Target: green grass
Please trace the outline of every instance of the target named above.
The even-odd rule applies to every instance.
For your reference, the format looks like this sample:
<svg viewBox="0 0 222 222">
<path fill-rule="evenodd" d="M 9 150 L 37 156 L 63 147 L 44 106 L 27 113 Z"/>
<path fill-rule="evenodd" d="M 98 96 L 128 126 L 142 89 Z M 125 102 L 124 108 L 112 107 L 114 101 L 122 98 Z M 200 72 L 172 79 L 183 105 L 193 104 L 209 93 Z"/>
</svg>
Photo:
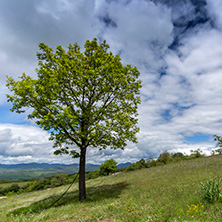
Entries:
<svg viewBox="0 0 222 222">
<path fill-rule="evenodd" d="M 7 199 L 0 200 L 0 217 L 2 222 L 7 221 L 106 221 L 118 221 L 135 222 L 140 221 L 144 222 L 153 221 L 222 221 L 222 202 L 209 203 L 205 202 L 201 199 L 201 182 L 205 182 L 210 178 L 221 177 L 222 161 L 222 155 L 215 156 L 184 161 L 176 163 L 145 169 L 130 172 L 126 172 L 111 176 L 103 177 L 87 181 L 87 200 L 81 203 L 78 202 L 78 187 L 75 183 L 70 191 L 54 206 L 48 209 L 45 209 L 64 192 L 67 186 L 64 186 L 48 190 L 25 193 L 18 196 L 11 196 Z"/>
</svg>

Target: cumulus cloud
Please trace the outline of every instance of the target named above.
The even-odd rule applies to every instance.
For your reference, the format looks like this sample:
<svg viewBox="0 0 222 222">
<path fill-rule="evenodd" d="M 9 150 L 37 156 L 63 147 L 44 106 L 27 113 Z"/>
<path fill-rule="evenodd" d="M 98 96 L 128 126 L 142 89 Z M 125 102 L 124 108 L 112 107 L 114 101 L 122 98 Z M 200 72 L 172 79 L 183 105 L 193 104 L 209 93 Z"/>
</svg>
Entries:
<svg viewBox="0 0 222 222">
<path fill-rule="evenodd" d="M 221 13 L 222 3 L 220 0 L 207 0 L 207 5 L 208 5 L 207 9 L 212 18 L 213 19 L 214 19 L 216 26 L 218 29 L 222 30 L 222 17 Z"/>
<path fill-rule="evenodd" d="M 187 142 L 187 137 L 199 135 L 206 135 L 221 134 L 222 126 L 222 120 L 221 116 L 222 104 L 221 96 L 222 66 L 221 60 L 222 50 L 220 46 L 222 38 L 222 19 L 220 10 L 221 2 L 217 0 L 202 0 L 198 1 L 184 0 L 152 0 L 132 1 L 80 0 L 30 1 L 21 0 L 12 4 L 8 1 L 4 0 L 0 2 L 0 34 L 1 40 L 0 49 L 0 100 L 1 108 L 5 111 L 5 95 L 8 91 L 5 87 L 5 73 L 16 78 L 23 72 L 35 76 L 35 69 L 37 65 L 35 54 L 38 49 L 38 42 L 44 42 L 53 47 L 61 44 L 64 48 L 70 43 L 78 42 L 82 46 L 86 40 L 96 37 L 100 40 L 106 39 L 112 52 L 119 53 L 124 64 L 131 64 L 140 70 L 143 87 L 141 91 L 142 103 L 139 107 L 139 125 L 141 130 L 138 136 L 138 144 L 129 143 L 125 150 L 108 150 L 99 151 L 95 148 L 89 148 L 86 160 L 90 163 L 100 163 L 108 159 L 113 158 L 118 162 L 136 161 L 142 158 L 155 157 L 165 150 L 189 153 L 190 149 L 202 148 L 207 155 L 214 145 L 214 141 Z M 57 157 L 53 155 L 52 145 L 48 140 L 48 133 L 41 130 L 27 121 L 24 115 L 4 115 L 1 122 L 7 124 L 0 124 L 0 161 L 5 163 L 28 162 L 59 162 L 70 163 L 74 161 L 67 156 Z M 21 125 L 25 123 L 30 125 Z"/>
<path fill-rule="evenodd" d="M 52 47 L 59 45 L 66 47 L 71 43 L 78 42 L 81 46 L 88 39 L 92 39 L 97 36 L 100 31 L 100 23 L 94 13 L 95 2 L 90 0 L 81 1 L 57 0 L 52 2 L 40 0 L 27 1 L 25 0 L 9 2 L 9 1 L 4 0 L 0 2 L 0 36 L 1 40 L 0 45 L 0 85 L 1 89 L 0 96 L 0 104 L 7 102 L 6 101 L 5 94 L 7 90 L 5 86 L 5 75 L 16 77 L 20 76 L 24 71 L 25 73 L 35 77 L 35 68 L 37 68 L 37 60 L 35 55 L 38 50 L 38 46 L 39 42 L 44 42 Z"/>
<path fill-rule="evenodd" d="M 107 3 L 104 0 L 104 4 L 100 4 L 100 9 L 98 9 L 97 14 L 100 19 L 104 24 L 104 28 L 102 34 L 101 33 L 102 38 L 106 39 L 115 53 L 120 53 L 122 58 L 125 63 L 129 63 L 137 66 L 146 64 L 149 68 L 149 72 L 154 69 L 155 70 L 160 68 L 162 64 L 162 60 L 160 59 L 164 54 L 167 48 L 173 41 L 172 33 L 173 27 L 170 16 L 170 9 L 169 9 L 163 5 L 156 5 L 149 1 L 111 1 Z"/>
</svg>

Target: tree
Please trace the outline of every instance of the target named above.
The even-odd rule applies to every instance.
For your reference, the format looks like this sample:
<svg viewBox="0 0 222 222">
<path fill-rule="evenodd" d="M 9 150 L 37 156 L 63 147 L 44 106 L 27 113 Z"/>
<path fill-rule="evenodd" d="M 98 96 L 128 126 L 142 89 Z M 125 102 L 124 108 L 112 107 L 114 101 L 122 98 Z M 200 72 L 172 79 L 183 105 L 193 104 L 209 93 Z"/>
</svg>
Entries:
<svg viewBox="0 0 222 222">
<path fill-rule="evenodd" d="M 157 160 L 157 162 L 161 162 L 165 164 L 169 163 L 171 158 L 170 154 L 166 151 L 161 154 L 159 156 Z"/>
<path fill-rule="evenodd" d="M 172 153 L 171 155 L 171 159 L 172 157 L 173 161 L 177 161 L 175 162 L 179 161 L 187 159 L 186 158 L 183 153 L 179 152 L 175 153 Z"/>
<path fill-rule="evenodd" d="M 215 146 L 220 147 L 222 147 L 222 136 L 220 136 L 214 135 L 213 137 L 215 142 L 216 141 L 217 141 L 217 145 Z"/>
<path fill-rule="evenodd" d="M 145 163 L 146 162 L 147 169 L 148 168 L 156 166 L 156 162 L 153 158 L 150 158 L 146 159 Z"/>
<path fill-rule="evenodd" d="M 220 136 L 214 135 L 213 137 L 215 142 L 216 141 L 217 141 L 217 145 L 215 146 L 220 147 L 221 147 L 221 148 L 217 149 L 213 151 L 212 150 L 213 156 L 216 152 L 217 153 L 221 155 L 222 154 L 222 137 Z"/>
<path fill-rule="evenodd" d="M 136 67 L 132 67 L 129 65 L 123 66 L 119 55 L 113 55 L 112 52 L 108 52 L 109 45 L 104 41 L 99 45 L 96 38 L 91 41 L 86 41 L 84 52 L 81 52 L 80 47 L 77 43 L 69 45 L 66 52 L 61 46 L 57 46 L 55 53 L 50 47 L 43 43 L 39 44 L 40 50 L 37 54 L 39 62 L 36 70 L 38 78 L 34 79 L 24 73 L 17 82 L 12 77 L 7 77 L 7 86 L 13 94 L 7 95 L 8 99 L 13 105 L 11 110 L 22 114 L 27 108 L 31 108 L 31 113 L 27 115 L 29 119 L 33 119 L 37 125 L 45 130 L 50 132 L 50 140 L 54 141 L 55 154 L 70 154 L 74 158 L 79 157 L 79 201 L 86 199 L 85 180 L 85 170 L 86 152 L 88 147 L 92 147 L 100 149 L 104 149 L 108 147 L 115 149 L 119 148 L 124 149 L 127 141 L 137 142 L 136 134 L 139 130 L 137 125 L 138 119 L 137 107 L 140 102 L 139 92 L 141 87 L 141 82 L 138 78 L 139 72 Z"/>
<path fill-rule="evenodd" d="M 198 148 L 199 149 L 194 150 L 190 150 L 191 154 L 190 156 L 192 156 L 190 157 L 194 156 L 194 158 L 204 157 L 203 153 L 202 155 L 203 151 Z"/>
<path fill-rule="evenodd" d="M 117 166 L 117 162 L 113 159 L 111 159 L 104 162 L 104 163 L 100 165 L 100 173 L 103 175 L 110 175 L 108 174 L 112 173 L 116 172 Z"/>
</svg>

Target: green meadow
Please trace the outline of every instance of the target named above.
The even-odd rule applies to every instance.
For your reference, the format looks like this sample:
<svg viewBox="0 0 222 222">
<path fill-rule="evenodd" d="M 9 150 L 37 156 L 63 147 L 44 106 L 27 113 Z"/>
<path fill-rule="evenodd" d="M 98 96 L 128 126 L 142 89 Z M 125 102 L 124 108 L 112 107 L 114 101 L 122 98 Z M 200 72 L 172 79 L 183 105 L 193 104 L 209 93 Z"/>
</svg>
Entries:
<svg viewBox="0 0 222 222">
<path fill-rule="evenodd" d="M 68 186 L 68 185 L 63 186 L 46 190 L 38 191 L 11 196 L 6 199 L 0 199 L 0 217 L 2 222 L 15 221 L 96 221 L 134 222 L 143 221 L 143 222 L 154 221 L 217 221 L 222 221 L 222 201 L 218 200 L 212 203 L 208 202 L 202 198 L 201 184 L 213 178 L 222 178 L 222 155 L 216 155 L 214 156 L 194 159 L 128 172 L 122 172 L 118 174 L 93 179 L 86 181 L 87 189 L 87 199 L 82 202 L 78 202 L 78 185 L 76 182 L 63 198 L 53 206 L 48 208 L 48 206 L 61 196 Z"/>
</svg>

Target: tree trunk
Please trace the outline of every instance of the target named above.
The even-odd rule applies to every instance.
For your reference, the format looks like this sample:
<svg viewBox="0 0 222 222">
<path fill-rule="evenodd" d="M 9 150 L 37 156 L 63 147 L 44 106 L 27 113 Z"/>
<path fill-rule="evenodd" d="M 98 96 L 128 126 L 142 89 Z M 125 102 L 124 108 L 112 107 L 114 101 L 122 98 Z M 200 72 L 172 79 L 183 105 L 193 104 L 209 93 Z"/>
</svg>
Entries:
<svg viewBox="0 0 222 222">
<path fill-rule="evenodd" d="M 86 199 L 86 195 L 85 178 L 85 166 L 86 152 L 86 148 L 82 148 L 81 151 L 81 153 L 79 165 L 79 201 L 84 201 L 82 200 Z"/>
</svg>

